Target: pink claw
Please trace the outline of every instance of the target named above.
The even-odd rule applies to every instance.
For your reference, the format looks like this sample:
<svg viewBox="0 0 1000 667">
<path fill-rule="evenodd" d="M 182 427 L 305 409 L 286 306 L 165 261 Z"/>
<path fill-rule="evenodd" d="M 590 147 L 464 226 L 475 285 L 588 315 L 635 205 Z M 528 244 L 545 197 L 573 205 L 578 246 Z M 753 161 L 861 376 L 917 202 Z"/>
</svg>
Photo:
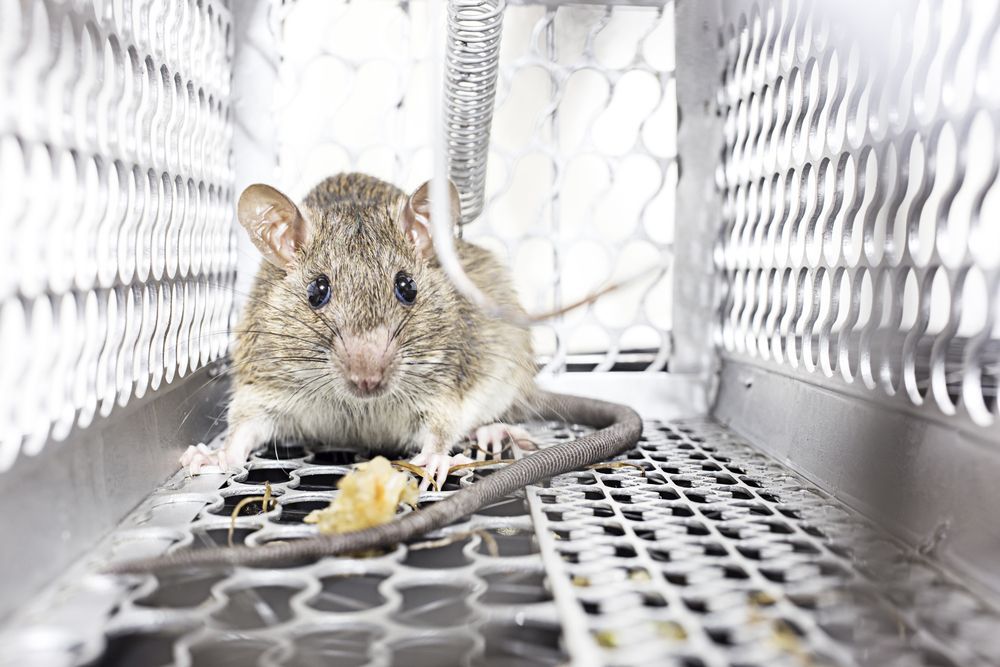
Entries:
<svg viewBox="0 0 1000 667">
<path fill-rule="evenodd" d="M 503 445 L 506 440 L 510 440 L 526 449 L 531 449 L 534 442 L 528 432 L 522 427 L 500 423 L 496 423 L 478 427 L 475 432 L 475 439 L 478 447 L 481 451 L 492 454 L 493 458 L 500 458 L 503 449 Z"/>
</svg>

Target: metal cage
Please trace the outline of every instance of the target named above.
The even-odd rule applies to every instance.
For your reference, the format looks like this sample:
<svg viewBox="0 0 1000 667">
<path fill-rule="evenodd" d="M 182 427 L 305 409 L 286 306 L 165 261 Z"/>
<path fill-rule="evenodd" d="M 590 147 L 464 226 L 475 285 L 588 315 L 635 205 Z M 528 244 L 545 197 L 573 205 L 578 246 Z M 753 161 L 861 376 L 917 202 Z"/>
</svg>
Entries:
<svg viewBox="0 0 1000 667">
<path fill-rule="evenodd" d="M 878 3 L 777 0 L 656 0 L 565 3 L 552 0 L 0 0 L 0 501 L 5 517 L 0 549 L 0 665 L 275 665 L 340 664 L 989 665 L 1000 657 L 1000 406 L 1000 92 L 1000 7 L 987 0 Z M 558 308 L 611 281 L 641 275 L 624 290 L 534 328 L 542 386 L 634 404 L 648 421 L 642 442 L 618 461 L 554 479 L 448 527 L 432 540 L 364 558 L 331 558 L 289 566 L 116 579 L 95 572 L 114 559 L 227 543 L 232 509 L 270 482 L 278 500 L 274 510 L 236 518 L 234 539 L 252 546 L 311 534 L 301 517 L 329 501 L 357 455 L 286 442 L 256 454 L 237 475 L 188 477 L 175 469 L 179 446 L 216 440 L 223 429 L 228 333 L 251 285 L 258 255 L 233 222 L 234 197 L 247 184 L 265 180 L 300 198 L 318 180 L 343 169 L 364 171 L 409 188 L 446 171 L 462 192 L 461 235 L 504 256 L 528 311 Z M 548 422 L 530 426 L 542 444 L 577 437 L 582 427 Z M 421 499 L 428 503 L 478 479 L 471 471 Z"/>
</svg>

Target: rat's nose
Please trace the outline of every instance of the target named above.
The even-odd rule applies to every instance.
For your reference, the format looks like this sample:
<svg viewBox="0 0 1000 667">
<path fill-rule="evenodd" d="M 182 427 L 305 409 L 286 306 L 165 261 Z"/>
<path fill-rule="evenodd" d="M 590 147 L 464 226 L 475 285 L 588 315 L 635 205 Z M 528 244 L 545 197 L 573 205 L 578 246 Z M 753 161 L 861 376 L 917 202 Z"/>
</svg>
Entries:
<svg viewBox="0 0 1000 667">
<path fill-rule="evenodd" d="M 355 373 L 351 374 L 349 378 L 351 382 L 360 394 L 369 394 L 374 392 L 381 386 L 382 376 L 381 372 L 376 371 L 372 371 L 366 374 L 361 374 Z"/>
<path fill-rule="evenodd" d="M 344 377 L 353 393 L 360 397 L 375 396 L 385 389 L 389 376 L 391 363 L 396 351 L 396 345 L 391 339 L 387 329 L 383 327 L 360 334 L 346 333 L 342 336 L 339 351 L 344 372 Z"/>
</svg>

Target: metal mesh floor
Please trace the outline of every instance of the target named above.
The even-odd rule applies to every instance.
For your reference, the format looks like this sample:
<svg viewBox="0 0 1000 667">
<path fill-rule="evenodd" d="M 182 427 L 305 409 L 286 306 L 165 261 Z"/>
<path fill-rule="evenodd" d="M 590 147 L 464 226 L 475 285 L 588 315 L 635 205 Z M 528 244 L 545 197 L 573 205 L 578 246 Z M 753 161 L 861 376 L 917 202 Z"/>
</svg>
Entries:
<svg viewBox="0 0 1000 667">
<path fill-rule="evenodd" d="M 278 495 L 278 507 L 266 514 L 240 516 L 234 538 L 248 544 L 295 539 L 313 531 L 301 521 L 309 510 L 325 505 L 354 456 L 343 452 L 311 453 L 297 446 L 270 449 L 218 490 L 219 477 L 176 477 L 149 497 L 107 541 L 20 618 L 0 645 L 0 664 L 193 665 L 556 665 L 560 664 L 793 665 L 993 665 L 1000 654 L 1000 615 L 921 556 L 882 536 L 856 515 L 712 422 L 648 423 L 643 442 L 620 461 L 631 463 L 568 474 L 446 528 L 452 542 L 416 548 L 409 544 L 367 559 L 331 559 L 281 568 L 175 572 L 164 576 L 114 579 L 89 574 L 110 560 L 175 549 L 226 543 L 230 512 L 243 496 L 258 495 L 267 480 Z M 543 444 L 570 438 L 582 430 L 551 423 L 533 427 Z M 480 469 L 449 480 L 444 495 L 489 471 Z M 490 555 L 483 533 L 495 539 L 499 554 Z M 425 493 L 420 501 L 433 503 L 441 494 Z"/>
</svg>

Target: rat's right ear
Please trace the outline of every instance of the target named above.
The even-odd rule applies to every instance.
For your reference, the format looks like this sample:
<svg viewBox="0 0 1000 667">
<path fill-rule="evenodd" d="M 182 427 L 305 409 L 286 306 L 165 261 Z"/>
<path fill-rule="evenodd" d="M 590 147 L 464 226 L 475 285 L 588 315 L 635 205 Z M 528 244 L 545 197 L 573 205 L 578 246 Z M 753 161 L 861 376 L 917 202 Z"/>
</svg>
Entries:
<svg viewBox="0 0 1000 667">
<path fill-rule="evenodd" d="M 404 201 L 398 216 L 398 223 L 403 235 L 413 243 L 418 253 L 425 257 L 432 257 L 433 253 L 430 195 L 430 181 L 422 185 Z M 456 225 L 460 219 L 461 209 L 459 192 L 453 182 L 449 180 L 448 185 L 449 204 L 452 226 Z"/>
<path fill-rule="evenodd" d="M 274 188 L 261 184 L 255 184 L 246 188 L 240 196 L 237 209 L 239 222 L 247 231 L 254 244 L 266 259 L 276 266 L 283 269 L 294 259 L 295 252 L 307 243 L 310 235 L 309 224 L 301 214 L 297 206 L 286 196 Z"/>
</svg>

